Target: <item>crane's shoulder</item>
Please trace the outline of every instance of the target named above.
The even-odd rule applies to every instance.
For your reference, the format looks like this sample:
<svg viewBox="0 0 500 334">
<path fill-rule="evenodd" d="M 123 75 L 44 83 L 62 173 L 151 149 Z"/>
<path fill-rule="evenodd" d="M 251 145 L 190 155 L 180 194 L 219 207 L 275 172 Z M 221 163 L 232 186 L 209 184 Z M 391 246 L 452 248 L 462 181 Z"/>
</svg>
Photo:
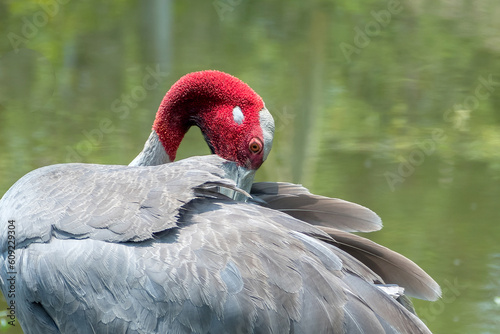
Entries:
<svg viewBox="0 0 500 334">
<path fill-rule="evenodd" d="M 54 236 L 61 238 L 93 238 L 99 240 L 118 242 L 129 241 L 138 241 L 150 238 L 156 233 L 176 226 L 179 212 L 182 206 L 202 193 L 207 197 L 215 185 L 234 189 L 234 182 L 224 178 L 225 172 L 221 166 L 223 160 L 214 156 L 200 159 L 187 159 L 180 162 L 157 166 L 136 167 L 109 165 L 77 164 L 64 164 L 42 167 L 27 174 L 12 186 L 0 201 L 0 241 L 4 251 L 9 220 L 13 222 L 19 247 L 23 247 L 25 243 L 46 242 Z"/>
</svg>

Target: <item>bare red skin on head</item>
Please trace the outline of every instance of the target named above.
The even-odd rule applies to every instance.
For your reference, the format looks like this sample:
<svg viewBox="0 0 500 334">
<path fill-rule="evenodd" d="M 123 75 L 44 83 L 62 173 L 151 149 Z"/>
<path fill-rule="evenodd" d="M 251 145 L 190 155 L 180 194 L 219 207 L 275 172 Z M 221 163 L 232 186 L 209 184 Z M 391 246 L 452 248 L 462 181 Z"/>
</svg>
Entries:
<svg viewBox="0 0 500 334">
<path fill-rule="evenodd" d="M 257 154 L 250 152 L 248 146 L 252 138 L 258 138 L 263 142 L 263 135 L 259 120 L 259 111 L 265 107 L 261 98 L 249 86 L 239 79 L 223 72 L 210 70 L 187 74 L 176 82 L 166 94 L 158 110 L 153 126 L 171 161 L 174 161 L 177 150 L 185 134 L 192 125 L 197 125 L 202 131 L 216 154 L 225 159 L 236 162 L 238 165 L 253 169 L 257 169 L 263 163 L 263 150 Z M 236 106 L 240 107 L 244 115 L 244 120 L 241 125 L 235 122 L 233 116 L 233 110 Z"/>
</svg>

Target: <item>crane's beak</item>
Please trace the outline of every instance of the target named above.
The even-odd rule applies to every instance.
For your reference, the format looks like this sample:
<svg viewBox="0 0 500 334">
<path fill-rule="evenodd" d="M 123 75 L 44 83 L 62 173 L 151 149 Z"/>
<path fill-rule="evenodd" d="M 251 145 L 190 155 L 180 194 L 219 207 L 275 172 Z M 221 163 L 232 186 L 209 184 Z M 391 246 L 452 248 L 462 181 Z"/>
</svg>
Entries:
<svg viewBox="0 0 500 334">
<path fill-rule="evenodd" d="M 244 194 L 246 193 L 250 193 L 251 186 L 252 186 L 256 170 L 249 169 L 241 166 L 239 166 L 235 162 L 226 161 L 221 165 L 226 174 L 225 177 L 232 180 L 236 183 L 236 187 L 244 191 L 242 193 L 238 192 L 227 189 L 227 192 L 225 189 L 221 190 L 221 193 L 235 200 L 241 201 L 245 201 L 249 197 Z"/>
</svg>

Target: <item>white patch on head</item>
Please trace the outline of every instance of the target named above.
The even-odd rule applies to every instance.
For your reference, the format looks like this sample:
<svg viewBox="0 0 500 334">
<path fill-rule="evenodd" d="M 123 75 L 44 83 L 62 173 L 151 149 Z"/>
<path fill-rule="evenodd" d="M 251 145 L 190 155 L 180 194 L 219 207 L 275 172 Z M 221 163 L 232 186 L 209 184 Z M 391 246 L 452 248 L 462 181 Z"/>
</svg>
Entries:
<svg viewBox="0 0 500 334">
<path fill-rule="evenodd" d="M 263 159 L 265 160 L 269 154 L 272 147 L 274 132 L 275 126 L 273 117 L 265 107 L 259 112 L 259 119 L 261 128 L 263 132 L 264 146 L 264 152 Z"/>
<path fill-rule="evenodd" d="M 239 106 L 235 106 L 233 110 L 233 117 L 234 121 L 238 124 L 242 124 L 244 120 L 244 115 L 240 107 Z"/>
</svg>

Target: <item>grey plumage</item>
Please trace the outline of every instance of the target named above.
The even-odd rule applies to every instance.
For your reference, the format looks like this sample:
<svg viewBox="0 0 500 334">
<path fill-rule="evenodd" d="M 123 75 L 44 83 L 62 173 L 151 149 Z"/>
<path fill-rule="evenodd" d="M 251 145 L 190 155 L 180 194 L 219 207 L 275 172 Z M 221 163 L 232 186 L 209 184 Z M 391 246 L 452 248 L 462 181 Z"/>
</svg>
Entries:
<svg viewBox="0 0 500 334">
<path fill-rule="evenodd" d="M 17 270 L 16 301 L 19 319 L 26 333 L 342 333 L 430 333 L 422 322 L 374 284 L 383 282 L 379 275 L 338 246 L 328 233 L 308 223 L 274 209 L 230 199 L 217 189 L 227 189 L 240 193 L 234 182 L 226 177 L 229 162 L 215 156 L 190 158 L 171 164 L 149 167 L 106 166 L 75 164 L 50 166 L 32 172 L 17 182 L 0 200 L 0 230 L 2 292 L 6 295 L 6 221 L 15 219 L 17 243 Z"/>
</svg>

